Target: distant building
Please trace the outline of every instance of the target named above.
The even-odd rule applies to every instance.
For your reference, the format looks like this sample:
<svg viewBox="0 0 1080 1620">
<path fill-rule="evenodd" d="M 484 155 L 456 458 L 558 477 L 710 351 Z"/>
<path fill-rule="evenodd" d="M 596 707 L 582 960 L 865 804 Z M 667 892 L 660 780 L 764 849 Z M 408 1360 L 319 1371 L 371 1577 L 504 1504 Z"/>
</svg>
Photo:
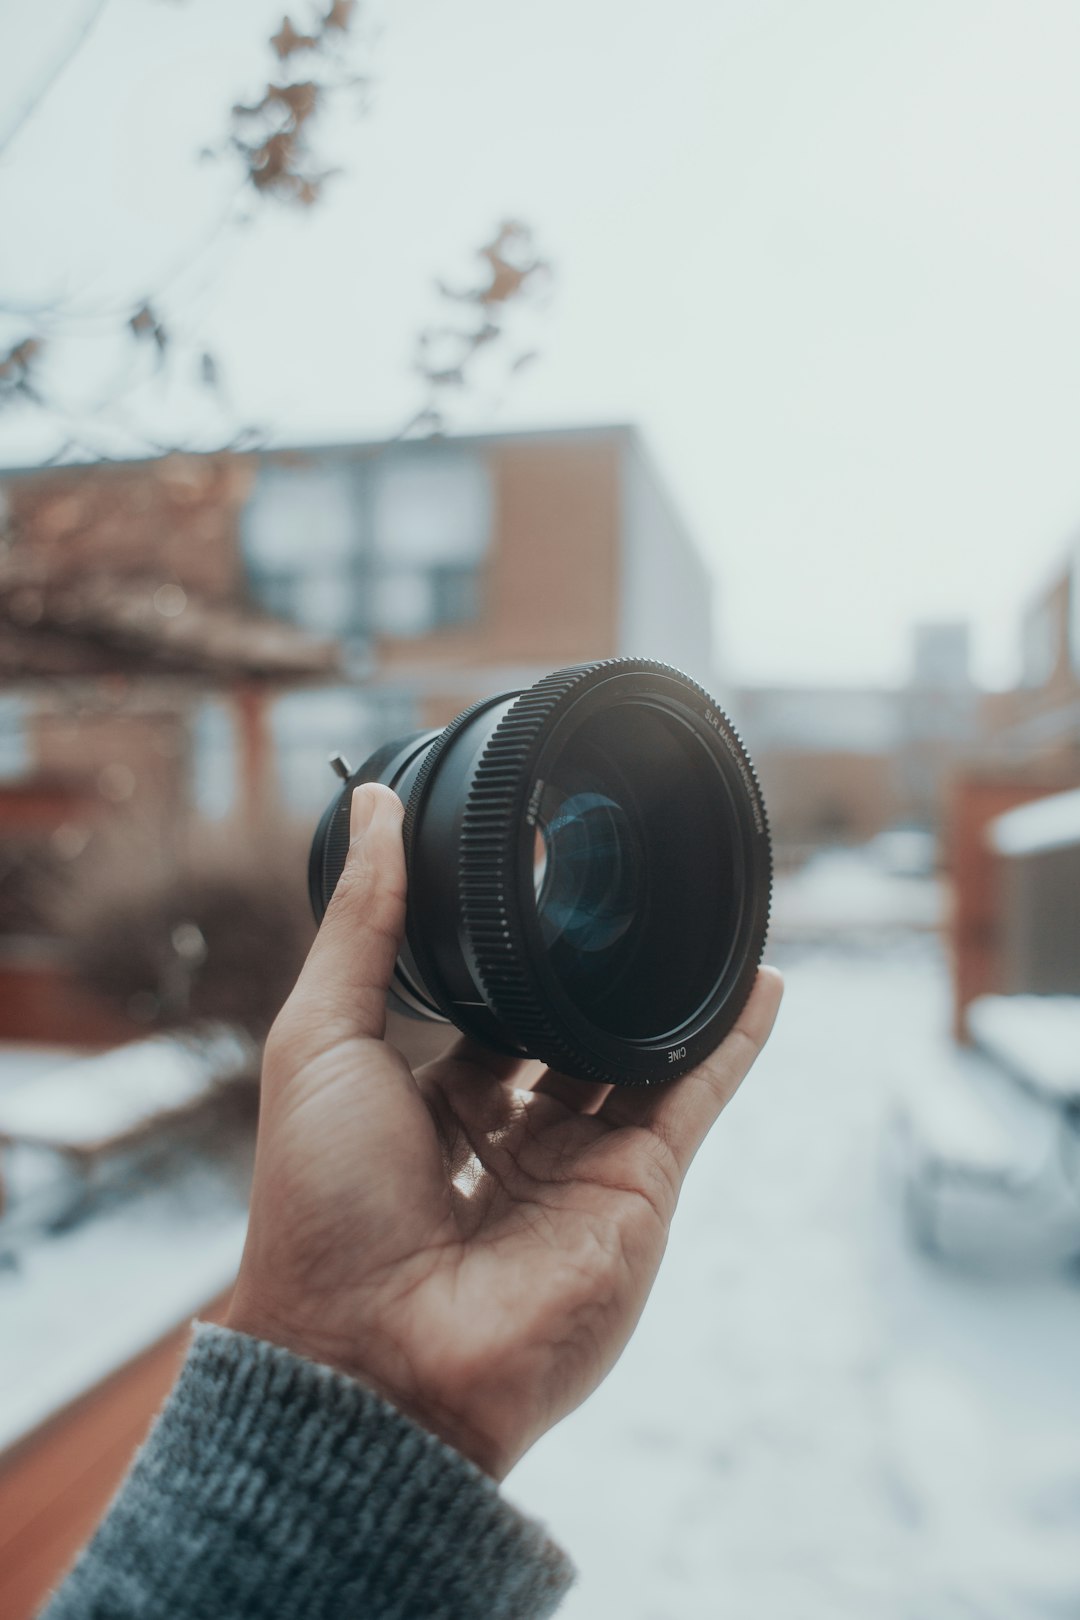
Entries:
<svg viewBox="0 0 1080 1620">
<path fill-rule="evenodd" d="M 808 850 L 822 845 L 866 841 L 894 820 L 896 803 L 895 756 L 900 740 L 900 713 L 896 693 L 885 690 L 803 687 L 742 688 L 734 701 L 735 715 L 759 774 L 779 855 L 786 861 L 798 861 Z"/>
<path fill-rule="evenodd" d="M 1015 765 L 1022 770 L 1037 763 L 1041 770 L 1058 769 L 1065 777 L 1080 773 L 1080 538 L 1073 543 L 1048 584 L 1032 599 L 1023 615 L 1020 627 L 1022 673 L 1018 688 L 995 696 L 987 705 L 987 753 L 1004 766 Z"/>
<path fill-rule="evenodd" d="M 945 786 L 958 761 L 975 745 L 979 732 L 979 697 L 970 677 L 968 626 L 951 623 L 919 625 L 914 630 L 912 674 L 906 686 L 893 688 L 795 687 L 742 689 L 736 700 L 736 717 L 760 773 L 780 858 L 798 859 L 809 850 L 824 844 L 864 842 L 893 824 L 910 823 L 935 830 L 940 824 Z"/>
<path fill-rule="evenodd" d="M 1000 951 L 1003 989 L 1006 993 L 1065 994 L 1080 996 L 1080 788 L 1040 798 L 1005 814 L 989 825 L 989 842 L 999 861 L 1001 905 Z"/>
<path fill-rule="evenodd" d="M 908 683 L 900 692 L 901 736 L 896 758 L 897 791 L 900 803 L 900 819 L 911 820 L 939 829 L 943 818 L 948 787 L 957 769 L 980 745 L 983 726 L 982 695 L 972 679 L 970 626 L 963 622 L 940 622 L 915 625 L 912 636 L 912 664 Z"/>
</svg>

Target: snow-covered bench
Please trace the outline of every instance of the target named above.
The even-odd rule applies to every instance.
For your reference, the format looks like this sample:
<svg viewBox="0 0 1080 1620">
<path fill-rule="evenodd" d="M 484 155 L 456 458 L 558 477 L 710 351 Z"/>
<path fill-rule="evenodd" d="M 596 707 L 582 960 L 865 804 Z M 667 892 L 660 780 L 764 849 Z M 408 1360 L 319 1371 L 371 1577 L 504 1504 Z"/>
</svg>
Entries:
<svg viewBox="0 0 1080 1620">
<path fill-rule="evenodd" d="M 994 995 L 978 998 L 968 1009 L 969 1030 L 977 1046 L 1017 1081 L 1051 1102 L 1064 1106 L 1080 1105 L 1080 995 Z"/>
<path fill-rule="evenodd" d="M 1080 1251 L 1080 1191 L 1072 1183 L 1068 1156 L 1063 1154 L 1061 1110 L 1041 1097 L 1023 1094 L 997 1062 L 979 1052 L 943 1049 L 920 1060 L 918 1073 L 905 1078 L 900 1088 L 896 1117 L 896 1139 L 899 1144 L 906 1216 L 915 1242 L 927 1252 L 989 1258 L 1035 1252 L 1056 1260 Z"/>
<path fill-rule="evenodd" d="M 106 1189 L 124 1184 L 142 1166 L 168 1148 L 176 1135 L 209 1115 L 235 1081 L 257 1074 L 257 1054 L 253 1043 L 241 1032 L 222 1026 L 210 1026 L 181 1034 L 162 1035 L 63 1063 L 55 1069 L 0 1091 L 0 1259 L 42 1227 L 55 1228 L 80 1217 L 92 1200 Z"/>
</svg>

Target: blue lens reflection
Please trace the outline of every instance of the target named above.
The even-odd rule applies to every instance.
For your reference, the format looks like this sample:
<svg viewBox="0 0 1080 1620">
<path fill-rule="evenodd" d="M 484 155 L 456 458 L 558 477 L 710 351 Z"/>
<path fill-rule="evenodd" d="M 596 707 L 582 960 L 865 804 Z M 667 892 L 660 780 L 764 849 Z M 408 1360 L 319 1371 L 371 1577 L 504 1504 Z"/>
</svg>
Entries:
<svg viewBox="0 0 1080 1620">
<path fill-rule="evenodd" d="M 559 801 L 546 818 L 543 801 L 537 827 L 543 844 L 538 844 L 535 878 L 538 917 L 544 942 L 550 947 L 558 941 L 580 952 L 594 954 L 608 949 L 626 933 L 634 918 L 639 898 L 641 867 L 626 814 L 614 800 L 597 792 L 580 792 Z"/>
</svg>

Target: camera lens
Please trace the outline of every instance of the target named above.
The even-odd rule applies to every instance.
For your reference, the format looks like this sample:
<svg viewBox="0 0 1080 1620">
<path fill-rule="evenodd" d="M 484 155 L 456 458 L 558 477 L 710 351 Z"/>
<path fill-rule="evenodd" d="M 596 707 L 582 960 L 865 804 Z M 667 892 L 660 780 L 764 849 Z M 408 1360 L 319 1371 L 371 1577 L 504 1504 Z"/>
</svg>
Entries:
<svg viewBox="0 0 1080 1620">
<path fill-rule="evenodd" d="M 770 898 L 771 858 L 764 806 L 751 764 L 730 722 L 703 689 L 669 666 L 638 659 L 618 659 L 557 672 L 526 691 L 503 694 L 472 706 L 442 731 L 420 733 L 384 747 L 352 775 L 316 830 L 308 875 L 313 909 L 320 920 L 345 862 L 351 790 L 362 781 L 383 781 L 402 797 L 409 890 L 406 935 L 395 970 L 394 994 L 401 1007 L 420 1016 L 447 1020 L 492 1048 L 535 1057 L 580 1078 L 629 1084 L 663 1082 L 698 1063 L 733 1025 L 749 994 L 764 947 Z"/>
</svg>

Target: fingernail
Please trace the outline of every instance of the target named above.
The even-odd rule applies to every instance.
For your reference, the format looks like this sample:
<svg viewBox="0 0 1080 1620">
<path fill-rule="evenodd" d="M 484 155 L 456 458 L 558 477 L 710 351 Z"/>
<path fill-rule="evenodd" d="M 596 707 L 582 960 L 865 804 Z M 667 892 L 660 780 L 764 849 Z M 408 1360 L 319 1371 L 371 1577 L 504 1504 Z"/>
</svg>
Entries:
<svg viewBox="0 0 1080 1620">
<path fill-rule="evenodd" d="M 353 791 L 350 810 L 350 839 L 355 840 L 363 836 L 371 822 L 374 810 L 376 797 L 367 784 L 362 784 Z"/>
</svg>

